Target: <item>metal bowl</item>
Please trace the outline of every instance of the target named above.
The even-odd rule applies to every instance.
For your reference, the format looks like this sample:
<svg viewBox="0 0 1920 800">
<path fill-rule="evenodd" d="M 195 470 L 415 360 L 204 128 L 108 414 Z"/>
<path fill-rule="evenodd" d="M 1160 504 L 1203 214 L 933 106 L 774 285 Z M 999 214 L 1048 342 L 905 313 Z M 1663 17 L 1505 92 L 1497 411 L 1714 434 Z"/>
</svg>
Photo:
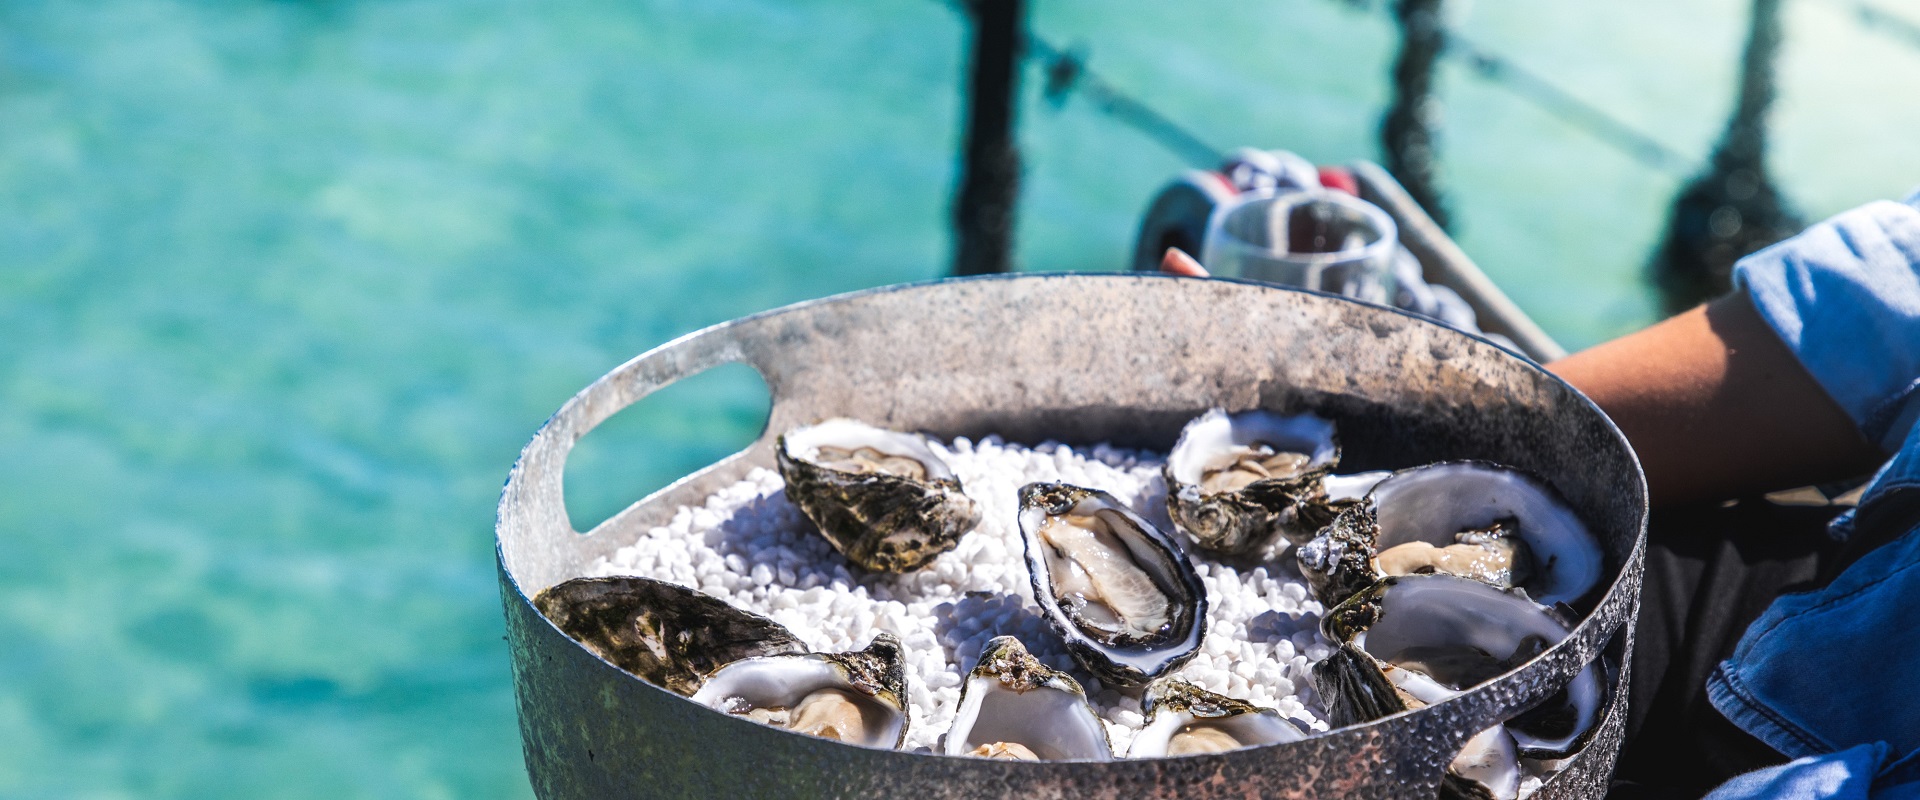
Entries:
<svg viewBox="0 0 1920 800">
<path fill-rule="evenodd" d="M 1389 309 L 1264 284 L 1137 275 L 1011 275 L 884 288 L 790 306 L 692 333 L 635 358 L 576 394 L 535 434 L 509 476 L 497 514 L 498 557 L 526 762 L 535 791 L 544 798 L 663 797 L 1129 797 L 1432 798 L 1448 762 L 1469 736 L 1547 697 L 1605 650 L 1611 693 L 1598 733 L 1535 798 L 1601 797 L 1619 747 L 1644 541 L 1647 493 L 1639 467 L 1624 437 L 1589 400 L 1533 363 L 1477 338 Z M 563 635 L 531 606 L 533 593 L 583 573 L 586 566 L 757 467 L 773 467 L 773 437 L 791 426 L 837 415 L 944 437 L 998 434 L 1013 442 L 1099 442 L 1165 451 L 1188 419 L 1213 406 L 1317 411 L 1338 421 L 1345 451 L 1342 471 L 1410 466 L 1448 458 L 1488 458 L 1549 478 L 1604 542 L 1611 578 L 1603 599 L 1570 636 L 1515 672 L 1440 704 L 1297 742 L 1210 755 L 1114 762 L 1017 762 L 881 751 L 802 736 L 719 714 L 621 672 Z M 561 492 L 568 451 L 595 425 L 656 389 L 729 361 L 748 363 L 762 374 L 774 398 L 768 428 L 752 446 L 637 502 L 584 535 L 570 525 Z"/>
</svg>

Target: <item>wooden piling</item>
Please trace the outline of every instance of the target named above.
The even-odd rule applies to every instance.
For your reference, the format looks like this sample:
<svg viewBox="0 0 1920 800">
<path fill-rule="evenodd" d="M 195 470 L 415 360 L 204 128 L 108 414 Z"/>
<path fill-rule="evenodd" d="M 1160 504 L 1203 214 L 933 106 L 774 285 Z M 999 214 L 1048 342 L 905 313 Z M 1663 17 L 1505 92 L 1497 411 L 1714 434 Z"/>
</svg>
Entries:
<svg viewBox="0 0 1920 800">
<path fill-rule="evenodd" d="M 1782 38 L 1779 0 L 1754 0 L 1735 106 L 1724 133 L 1715 148 L 1705 173 L 1692 179 L 1676 197 L 1664 239 L 1651 264 L 1651 276 L 1667 313 L 1677 313 L 1730 290 L 1732 269 L 1738 259 L 1798 232 L 1805 224 L 1771 180 L 1766 165 L 1766 116 L 1775 97 L 1774 66 Z"/>
<path fill-rule="evenodd" d="M 1401 46 L 1393 68 L 1392 100 L 1381 126 L 1384 166 L 1443 230 L 1451 223 L 1440 186 L 1435 132 L 1439 125 L 1440 104 L 1433 94 L 1433 73 L 1436 62 L 1446 49 L 1446 34 L 1442 17 L 1443 0 L 1397 0 L 1392 11 L 1401 31 Z"/>
<path fill-rule="evenodd" d="M 961 175 L 952 208 L 955 246 L 952 269 L 954 275 L 974 275 L 1009 272 L 1011 268 L 1020 167 L 1015 131 L 1025 15 L 1024 0 L 972 0 L 964 5 L 972 17 L 972 49 L 965 103 L 966 136 L 962 154 Z"/>
</svg>

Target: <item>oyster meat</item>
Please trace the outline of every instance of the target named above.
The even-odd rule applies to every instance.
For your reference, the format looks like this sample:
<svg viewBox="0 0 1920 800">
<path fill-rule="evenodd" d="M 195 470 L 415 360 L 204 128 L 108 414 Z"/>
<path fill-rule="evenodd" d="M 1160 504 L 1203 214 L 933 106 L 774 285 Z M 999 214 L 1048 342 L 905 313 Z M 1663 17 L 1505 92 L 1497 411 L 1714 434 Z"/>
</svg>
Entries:
<svg viewBox="0 0 1920 800">
<path fill-rule="evenodd" d="M 908 572 L 922 567 L 957 545 L 961 537 L 980 522 L 979 506 L 967 496 L 950 468 L 919 435 L 886 430 L 848 419 L 835 419 L 789 430 L 778 440 L 777 459 L 789 499 L 796 503 L 838 552 L 865 569 L 887 572 Z"/>
<path fill-rule="evenodd" d="M 1330 606 L 1382 578 L 1401 575 L 1441 573 L 1473 578 L 1501 588 L 1518 588 L 1542 604 L 1573 603 L 1588 595 L 1598 585 L 1604 558 L 1596 538 L 1551 488 L 1517 470 L 1483 462 L 1444 462 L 1396 472 L 1374 486 L 1362 501 L 1340 511 L 1327 528 L 1297 551 L 1296 559 L 1319 600 Z"/>
<path fill-rule="evenodd" d="M 943 754 L 1026 760 L 1108 760 L 1113 757 L 1105 728 L 1089 705 L 1083 687 L 1068 674 L 1050 668 L 1031 655 L 1017 638 L 1002 635 L 989 641 L 963 684 L 954 722 L 944 740 Z"/>
<path fill-rule="evenodd" d="M 1312 669 L 1314 680 L 1334 725 L 1349 725 L 1440 702 L 1521 666 L 1566 637 L 1571 630 L 1554 612 L 1517 594 L 1470 579 L 1440 574 L 1387 578 L 1327 612 L 1322 630 L 1339 648 Z M 1578 749 L 1595 726 L 1605 691 L 1596 662 L 1578 672 L 1566 686 L 1534 708 L 1507 721 L 1505 727 L 1521 754 L 1530 758 L 1562 758 Z"/>
<path fill-rule="evenodd" d="M 810 653 L 767 656 L 736 661 L 713 673 L 691 699 L 715 709 L 773 726 L 811 735 L 864 746 L 897 749 L 905 739 L 909 716 L 906 710 L 908 687 L 900 642 L 890 634 L 882 633 L 864 651 L 832 654 Z"/>
<path fill-rule="evenodd" d="M 1019 520 L 1034 597 L 1077 661 L 1107 683 L 1126 686 L 1140 685 L 1191 659 L 1204 637 L 1207 606 L 1204 587 L 1189 560 L 1171 538 L 1106 493 L 1059 483 L 1034 483 L 1021 488 Z"/>
<path fill-rule="evenodd" d="M 1170 517 L 1201 548 L 1221 554 L 1241 556 L 1259 553 L 1279 534 L 1296 543 L 1305 541 L 1330 519 L 1333 509 L 1321 481 L 1338 463 L 1339 448 L 1333 423 L 1314 414 L 1282 415 L 1256 410 L 1230 414 L 1216 407 L 1187 424 L 1164 466 Z"/>
<path fill-rule="evenodd" d="M 609 663 L 644 680 L 685 696 L 696 692 L 708 674 L 725 665 L 744 658 L 801 652 L 804 648 L 796 637 L 777 623 L 682 586 L 640 577 L 575 578 L 537 593 L 532 603 L 554 626 Z"/>
<path fill-rule="evenodd" d="M 1302 729 L 1273 710 L 1207 691 L 1184 681 L 1161 679 L 1149 685 L 1144 698 L 1146 721 L 1130 746 L 1128 757 L 1139 758 L 1222 752 L 1247 747 L 1303 740 L 1307 735 Z"/>
<path fill-rule="evenodd" d="M 1483 529 L 1470 529 L 1454 534 L 1454 543 L 1442 547 L 1420 539 L 1381 550 L 1373 560 L 1381 576 L 1442 573 L 1469 577 L 1503 588 L 1521 585 L 1531 576 L 1533 558 L 1524 540 L 1519 537 L 1517 520 L 1504 518 Z"/>
</svg>

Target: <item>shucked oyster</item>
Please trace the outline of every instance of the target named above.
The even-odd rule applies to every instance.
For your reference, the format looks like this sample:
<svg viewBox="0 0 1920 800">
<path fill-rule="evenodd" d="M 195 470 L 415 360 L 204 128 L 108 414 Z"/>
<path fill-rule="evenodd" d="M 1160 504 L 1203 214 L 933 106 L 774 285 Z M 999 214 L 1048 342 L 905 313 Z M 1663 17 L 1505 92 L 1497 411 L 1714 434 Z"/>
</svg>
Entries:
<svg viewBox="0 0 1920 800">
<path fill-rule="evenodd" d="M 977 504 L 965 495 L 952 471 L 918 435 L 880 429 L 849 419 L 832 419 L 813 426 L 796 427 L 780 437 L 776 455 L 789 499 L 796 503 L 840 553 L 864 569 L 903 573 L 918 569 L 957 545 L 960 537 L 977 525 L 981 517 Z"/>
<path fill-rule="evenodd" d="M 1205 590 L 1190 561 L 1171 538 L 1106 493 L 1058 483 L 1032 483 L 1019 490 L 1019 520 L 1034 597 L 1076 660 L 1106 683 L 1127 686 L 1140 685 L 1191 659 L 1204 637 L 1207 605 Z"/>
<path fill-rule="evenodd" d="M 1231 414 L 1216 408 L 1187 424 L 1164 466 L 1170 517 L 1203 549 L 1232 556 L 1257 553 L 1279 534 L 1296 543 L 1307 541 L 1332 515 L 1321 480 L 1338 463 L 1339 449 L 1332 422 L 1312 414 L 1285 416 L 1257 410 Z"/>
<path fill-rule="evenodd" d="M 1017 638 L 1002 636 L 990 640 L 963 684 L 955 720 L 942 745 L 944 754 L 1027 760 L 1109 760 L 1112 756 L 1104 725 L 1093 712 L 1081 685 L 1066 673 L 1051 669 L 1030 654 Z"/>
<path fill-rule="evenodd" d="M 1598 583 L 1604 562 L 1598 541 L 1552 490 L 1520 471 L 1484 462 L 1444 462 L 1400 471 L 1377 483 L 1364 500 L 1343 510 L 1315 539 L 1300 547 L 1295 557 L 1319 600 L 1330 606 L 1381 578 L 1398 575 L 1441 573 L 1473 578 L 1501 588 L 1519 588 L 1541 604 L 1571 603 L 1587 595 Z"/>
<path fill-rule="evenodd" d="M 824 738 L 866 746 L 897 749 L 904 740 L 909 719 L 905 707 L 908 689 L 900 643 L 893 635 L 881 633 L 865 651 L 833 654 L 811 653 L 757 657 L 734 662 L 712 674 L 692 699 L 712 708 L 770 725 Z"/>
<path fill-rule="evenodd" d="M 712 671 L 739 659 L 803 651 L 800 641 L 781 625 L 685 587 L 645 578 L 628 576 L 572 579 L 538 593 L 532 602 L 557 628 L 608 662 L 644 680 L 683 695 L 692 694 Z"/>
<path fill-rule="evenodd" d="M 1388 578 L 1336 607 L 1323 619 L 1323 632 L 1339 646 L 1313 669 L 1313 678 L 1334 726 L 1351 725 L 1440 702 L 1515 669 L 1566 637 L 1570 629 L 1551 612 L 1522 596 L 1450 574 Z M 1517 785 L 1516 757 L 1564 758 L 1583 744 L 1596 725 L 1604 691 L 1597 664 L 1589 664 L 1561 691 L 1500 727 L 1500 733 L 1477 735 L 1454 765 L 1454 782 L 1479 782 L 1492 797 L 1512 797 L 1506 786 Z"/>
<path fill-rule="evenodd" d="M 1258 707 L 1244 701 L 1209 692 L 1183 680 L 1162 679 L 1150 684 L 1145 695 L 1146 722 L 1133 740 L 1128 754 L 1130 758 L 1139 758 L 1222 752 L 1247 747 L 1303 740 L 1307 733 L 1272 709 Z"/>
</svg>

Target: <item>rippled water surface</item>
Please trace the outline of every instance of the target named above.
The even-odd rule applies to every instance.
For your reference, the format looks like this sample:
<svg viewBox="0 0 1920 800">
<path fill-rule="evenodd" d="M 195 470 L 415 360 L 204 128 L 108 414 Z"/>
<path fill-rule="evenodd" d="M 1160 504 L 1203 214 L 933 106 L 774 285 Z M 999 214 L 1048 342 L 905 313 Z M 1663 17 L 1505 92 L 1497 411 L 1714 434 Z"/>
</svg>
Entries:
<svg viewBox="0 0 1920 800">
<path fill-rule="evenodd" d="M 629 356 L 697 327 L 807 298 L 941 274 L 963 33 L 955 14 L 936 2 L 258 0 L 0 2 L 0 540 L 0 797 L 525 797 L 492 562 L 492 504 L 520 444 L 571 393 Z M 1393 34 L 1379 15 L 1323 0 L 1262 3 L 1036 0 L 1034 26 L 1060 42 L 1084 42 L 1095 67 L 1216 143 L 1291 147 L 1323 163 L 1371 156 Z M 1551 332 L 1577 347 L 1645 323 L 1651 311 L 1638 274 L 1678 177 L 1648 169 L 1503 89 L 1451 64 L 1442 71 L 1446 161 L 1463 244 Z M 1455 8 L 1461 27 L 1689 156 L 1703 154 L 1723 121 L 1745 5 L 1731 0 L 1548 5 L 1486 0 Z M 1920 183 L 1918 50 L 1862 27 L 1841 3 L 1791 2 L 1773 161 L 1785 189 L 1816 217 Z M 1117 269 L 1148 194 L 1183 163 L 1078 102 L 1057 110 L 1035 99 L 1024 108 L 1025 188 L 1018 260 L 1027 269 Z M 625 414 L 585 458 L 579 510 L 602 515 L 754 435 L 765 401 L 750 379 L 715 376 Z M 1912 0 L 1886 7 L 1920 19 Z"/>
</svg>

